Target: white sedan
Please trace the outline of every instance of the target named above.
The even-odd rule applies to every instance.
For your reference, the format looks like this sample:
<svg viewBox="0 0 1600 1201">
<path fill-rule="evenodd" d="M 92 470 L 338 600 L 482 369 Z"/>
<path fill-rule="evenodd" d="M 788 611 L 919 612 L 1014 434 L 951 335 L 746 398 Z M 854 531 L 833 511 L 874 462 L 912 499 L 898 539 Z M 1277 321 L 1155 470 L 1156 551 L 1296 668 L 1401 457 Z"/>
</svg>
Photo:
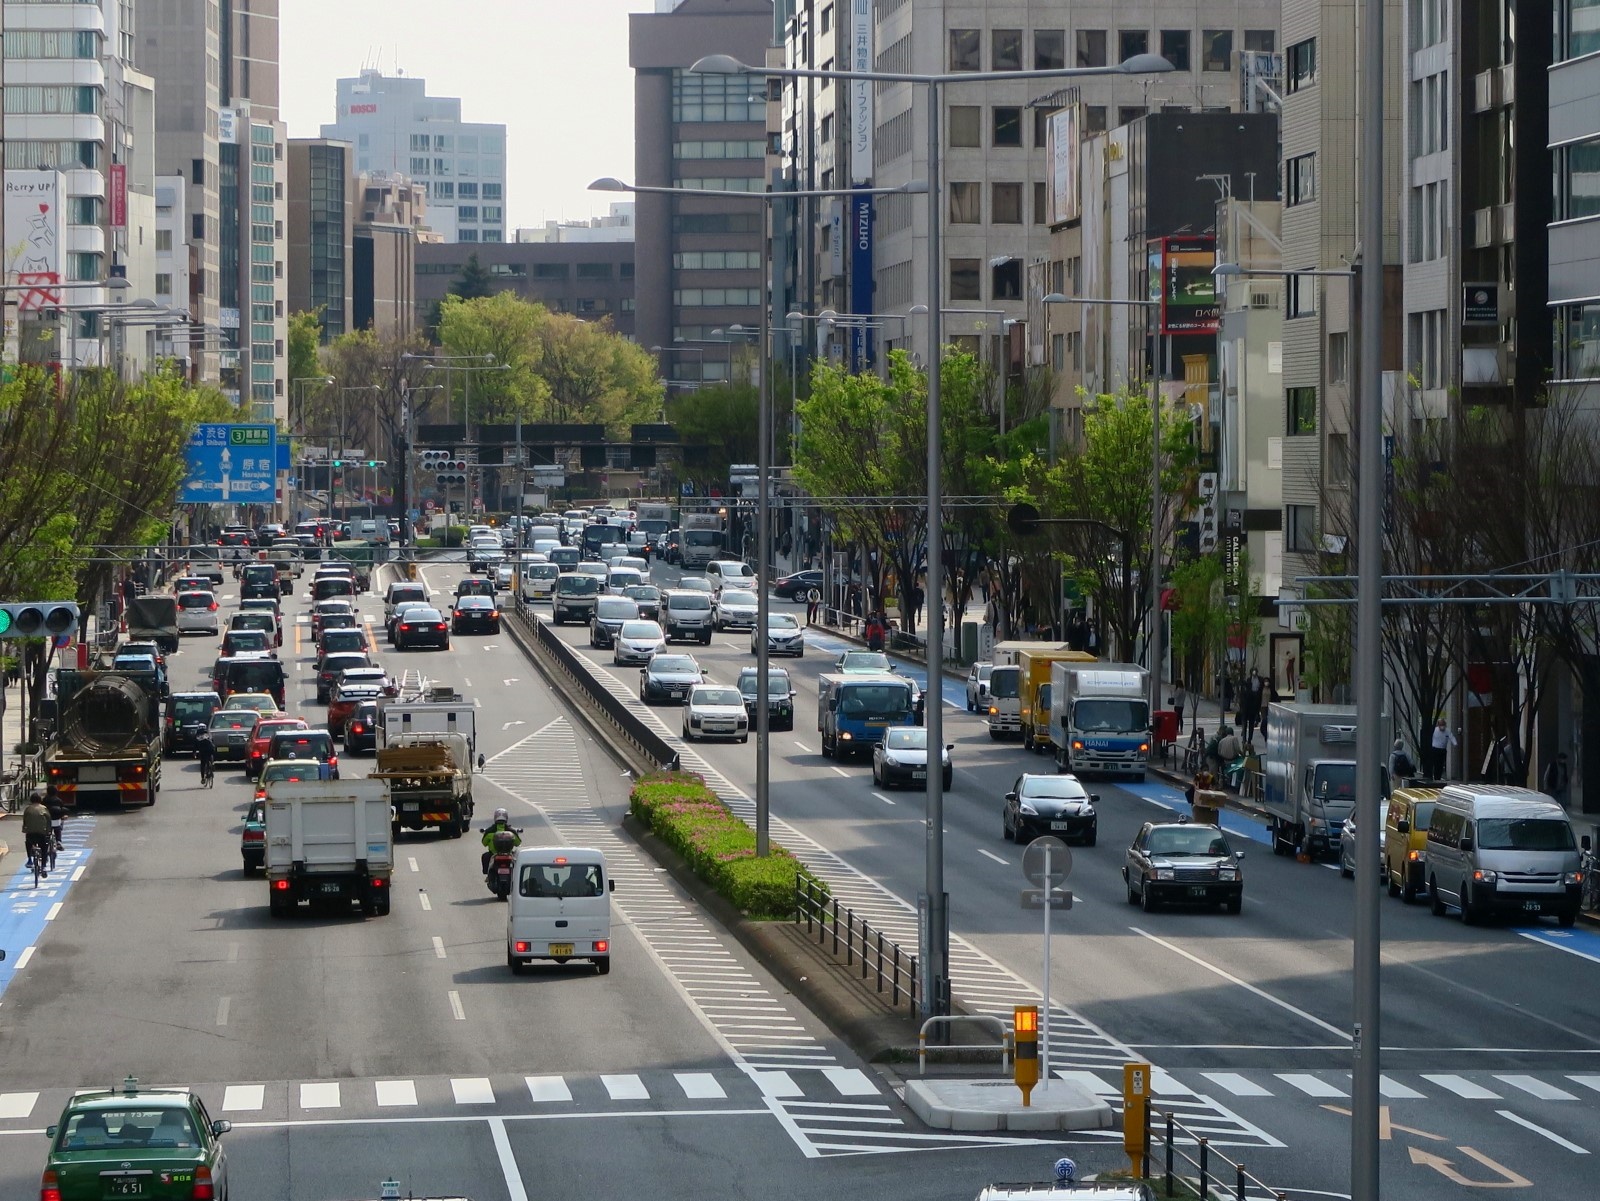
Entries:
<svg viewBox="0 0 1600 1201">
<path fill-rule="evenodd" d="M 666 646 L 664 634 L 659 624 L 652 620 L 625 621 L 614 640 L 613 665 L 640 664 L 648 665 L 653 657 Z"/>
<path fill-rule="evenodd" d="M 701 684 L 690 689 L 684 710 L 682 737 L 686 742 L 702 738 L 725 738 L 736 739 L 742 743 L 748 741 L 748 715 L 742 694 L 735 687 Z"/>
<path fill-rule="evenodd" d="M 757 620 L 758 602 L 754 592 L 735 588 L 730 585 L 723 588 L 716 598 L 713 616 L 715 629 L 722 630 L 736 627 L 743 628 L 754 628 Z"/>
<path fill-rule="evenodd" d="M 769 613 L 767 634 L 768 650 L 770 655 L 792 655 L 803 658 L 805 651 L 804 631 L 794 614 L 784 613 Z M 758 640 L 756 630 L 752 627 L 750 648 L 752 656 L 758 652 Z"/>
</svg>

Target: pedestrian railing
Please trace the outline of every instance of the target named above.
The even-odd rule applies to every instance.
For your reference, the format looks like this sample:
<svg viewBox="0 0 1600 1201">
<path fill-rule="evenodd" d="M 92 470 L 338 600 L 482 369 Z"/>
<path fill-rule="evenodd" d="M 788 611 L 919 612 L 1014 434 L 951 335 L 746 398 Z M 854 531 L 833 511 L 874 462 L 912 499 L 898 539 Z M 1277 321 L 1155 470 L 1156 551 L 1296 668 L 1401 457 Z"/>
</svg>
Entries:
<svg viewBox="0 0 1600 1201">
<path fill-rule="evenodd" d="M 1010 1061 L 1014 1048 L 1014 1033 L 1000 1018 L 993 1015 L 978 1015 L 956 1014 L 931 1016 L 923 1022 L 918 1038 L 919 1075 L 927 1075 L 927 1062 L 929 1053 L 967 1053 L 974 1052 L 999 1053 L 1002 1077 L 1010 1074 Z M 942 1030 L 946 1032 L 957 1023 L 974 1024 L 993 1028 L 998 1037 L 996 1042 L 965 1044 L 943 1043 L 929 1047 L 929 1031 Z"/>
<path fill-rule="evenodd" d="M 1232 1201 L 1254 1201 L 1263 1197 L 1275 1201 L 1287 1201 L 1288 1193 L 1272 1188 L 1248 1171 L 1244 1166 L 1211 1146 L 1207 1137 L 1183 1125 L 1173 1113 L 1153 1104 L 1146 1107 L 1141 1154 L 1141 1178 L 1152 1180 L 1152 1161 L 1159 1158 L 1163 1165 L 1161 1171 L 1166 1195 L 1176 1195 L 1175 1187 L 1179 1179 L 1200 1199 L 1226 1198 Z M 1198 1180 L 1191 1176 L 1190 1172 L 1198 1173 Z"/>
<path fill-rule="evenodd" d="M 888 994 L 891 1008 L 898 1008 L 903 996 L 911 1013 L 918 1007 L 919 980 L 917 959 L 851 909 L 840 904 L 821 883 L 797 871 L 795 893 L 795 922 L 805 921 L 808 936 L 815 933 L 820 946 L 829 948 L 836 959 L 842 955 L 845 967 L 853 969 L 859 958 L 861 980 L 875 980 L 877 994 Z"/>
<path fill-rule="evenodd" d="M 42 758 L 38 755 L 26 755 L 17 759 L 15 767 L 0 777 L 0 796 L 6 813 L 18 813 L 34 789 L 39 786 L 42 776 Z"/>
</svg>

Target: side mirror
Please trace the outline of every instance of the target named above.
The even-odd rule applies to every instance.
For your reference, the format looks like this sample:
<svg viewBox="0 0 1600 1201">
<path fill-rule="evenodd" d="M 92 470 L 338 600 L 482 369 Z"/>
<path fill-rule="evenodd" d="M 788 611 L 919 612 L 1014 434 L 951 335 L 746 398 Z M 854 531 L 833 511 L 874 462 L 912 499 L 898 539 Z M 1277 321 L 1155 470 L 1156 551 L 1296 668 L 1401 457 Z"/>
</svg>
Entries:
<svg viewBox="0 0 1600 1201">
<path fill-rule="evenodd" d="M 616 880 L 612 879 L 608 881 L 608 887 L 610 892 L 615 892 L 615 881 Z"/>
<path fill-rule="evenodd" d="M 827 707 L 830 712 L 836 711 L 838 704 L 837 698 L 830 698 L 827 704 Z"/>
<path fill-rule="evenodd" d="M 45 1129 L 45 1133 L 47 1137 L 54 1139 L 59 1129 L 58 1125 L 52 1124 Z"/>
<path fill-rule="evenodd" d="M 1396 825 L 1397 831 L 1402 834 L 1410 833 L 1411 825 L 1409 821 L 1403 818 L 1397 820 Z"/>
<path fill-rule="evenodd" d="M 1092 803 L 1099 803 L 1101 799 L 1099 794 L 1089 794 L 1089 801 Z"/>
<path fill-rule="evenodd" d="M 1471 833 L 1463 833 L 1460 842 L 1459 849 L 1464 852 L 1471 852 L 1474 848 L 1474 841 Z"/>
<path fill-rule="evenodd" d="M 950 743 L 945 745 L 945 750 L 949 751 L 953 751 L 956 744 Z"/>
<path fill-rule="evenodd" d="M 1246 854 L 1243 850 L 1235 852 L 1235 860 L 1242 860 L 1246 857 Z"/>
<path fill-rule="evenodd" d="M 211 1131 L 214 1136 L 220 1136 L 231 1131 L 232 1127 L 231 1121 L 223 1119 L 215 1120 L 211 1123 Z"/>
<path fill-rule="evenodd" d="M 1004 799 L 1008 802 L 1014 801 L 1018 798 L 1016 792 L 1012 791 L 1005 794 Z"/>
</svg>

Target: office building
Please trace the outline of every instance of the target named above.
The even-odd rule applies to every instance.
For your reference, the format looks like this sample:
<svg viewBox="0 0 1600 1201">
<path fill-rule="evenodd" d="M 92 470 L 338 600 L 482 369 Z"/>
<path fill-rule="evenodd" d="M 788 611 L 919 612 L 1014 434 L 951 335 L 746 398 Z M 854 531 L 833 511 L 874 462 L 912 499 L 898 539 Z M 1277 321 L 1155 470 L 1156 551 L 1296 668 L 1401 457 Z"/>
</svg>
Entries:
<svg viewBox="0 0 1600 1201">
<path fill-rule="evenodd" d="M 353 318 L 356 329 L 371 329 L 381 338 L 407 338 L 416 328 L 416 247 L 425 240 L 435 244 L 440 240 L 427 226 L 427 200 L 424 187 L 400 176 L 371 173 L 357 175 L 351 268 L 353 284 Z"/>
<path fill-rule="evenodd" d="M 1579 0 L 1555 0 L 1555 61 L 1548 78 L 1548 144 L 1554 148 L 1547 168 L 1553 176 L 1555 204 L 1548 235 L 1548 303 L 1553 314 L 1555 354 L 1552 370 L 1560 392 L 1576 392 L 1588 401 L 1600 376 L 1600 276 L 1600 102 L 1600 5 Z"/>
<path fill-rule="evenodd" d="M 490 273 L 494 290 L 512 291 L 525 300 L 541 303 L 553 311 L 567 313 L 589 320 L 609 319 L 615 329 L 625 337 L 636 339 L 635 284 L 635 244 L 624 241 L 597 242 L 509 243 L 497 246 L 467 246 L 456 244 L 419 245 L 416 250 L 416 302 L 420 322 L 427 323 L 435 306 L 449 293 L 451 283 L 460 275 L 470 255 L 476 255 L 481 266 Z"/>
<path fill-rule="evenodd" d="M 642 186 L 674 186 L 758 192 L 765 190 L 767 99 L 761 80 L 738 76 L 689 74 L 688 68 L 702 56 L 725 52 L 747 63 L 762 64 L 774 32 L 771 0 L 685 0 L 672 11 L 630 16 L 630 62 L 635 72 L 635 182 Z M 731 325 L 758 326 L 762 301 L 762 265 L 766 217 L 763 204 L 732 199 L 641 194 L 636 199 L 637 339 L 644 346 L 663 346 L 661 370 L 668 378 L 696 382 L 710 353 L 674 353 L 674 347 L 701 352 Z"/>
<path fill-rule="evenodd" d="M 376 70 L 363 70 L 359 76 L 336 81 L 337 119 L 321 127 L 322 138 L 348 141 L 355 149 L 355 173 L 402 175 L 426 188 L 432 226 L 449 242 L 505 242 L 506 125 L 463 121 L 461 99 L 428 96 L 425 79 L 384 75 Z"/>
<path fill-rule="evenodd" d="M 322 342 L 326 343 L 357 327 L 352 322 L 353 283 L 351 270 L 354 234 L 355 183 L 352 171 L 352 147 L 346 142 L 322 138 L 288 140 L 287 248 L 288 306 L 291 313 L 318 311 Z"/>
<path fill-rule="evenodd" d="M 612 202 L 606 216 L 583 220 L 558 222 L 546 221 L 542 227 L 524 227 L 516 229 L 513 241 L 520 243 L 624 242 L 635 241 L 634 202 Z"/>
</svg>

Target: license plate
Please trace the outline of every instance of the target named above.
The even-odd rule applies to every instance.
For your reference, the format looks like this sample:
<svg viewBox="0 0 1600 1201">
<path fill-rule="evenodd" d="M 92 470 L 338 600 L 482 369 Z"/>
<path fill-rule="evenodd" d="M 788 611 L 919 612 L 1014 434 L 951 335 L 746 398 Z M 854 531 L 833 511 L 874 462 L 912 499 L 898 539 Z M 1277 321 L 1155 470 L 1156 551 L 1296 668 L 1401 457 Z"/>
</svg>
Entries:
<svg viewBox="0 0 1600 1201">
<path fill-rule="evenodd" d="M 401 807 L 403 812 L 417 812 L 420 807 L 420 802 L 404 802 Z"/>
<path fill-rule="evenodd" d="M 1192 897 L 1205 897 L 1208 893 L 1208 888 L 1203 885 L 1190 885 L 1188 888 L 1188 895 Z"/>
<path fill-rule="evenodd" d="M 574 944 L 570 943 L 550 943 L 549 948 L 550 954 L 555 957 L 567 957 L 572 955 L 574 950 Z"/>
<path fill-rule="evenodd" d="M 326 882 L 320 885 L 320 891 L 325 894 L 339 894 L 342 890 L 341 885 L 333 882 Z"/>
<path fill-rule="evenodd" d="M 114 1177 L 103 1180 L 105 1196 L 116 1197 L 141 1196 L 146 1194 L 145 1177 Z"/>
<path fill-rule="evenodd" d="M 1524 911 L 1533 912 L 1538 912 L 1542 910 L 1543 906 L 1541 901 L 1535 900 L 1530 900 L 1523 903 L 1523 907 Z"/>
<path fill-rule="evenodd" d="M 1063 821 L 1055 821 L 1051 823 L 1051 829 L 1063 831 L 1070 829 L 1070 823 Z"/>
<path fill-rule="evenodd" d="M 925 770 L 914 770 L 911 774 L 913 780 L 921 780 L 925 779 L 927 774 Z"/>
</svg>

